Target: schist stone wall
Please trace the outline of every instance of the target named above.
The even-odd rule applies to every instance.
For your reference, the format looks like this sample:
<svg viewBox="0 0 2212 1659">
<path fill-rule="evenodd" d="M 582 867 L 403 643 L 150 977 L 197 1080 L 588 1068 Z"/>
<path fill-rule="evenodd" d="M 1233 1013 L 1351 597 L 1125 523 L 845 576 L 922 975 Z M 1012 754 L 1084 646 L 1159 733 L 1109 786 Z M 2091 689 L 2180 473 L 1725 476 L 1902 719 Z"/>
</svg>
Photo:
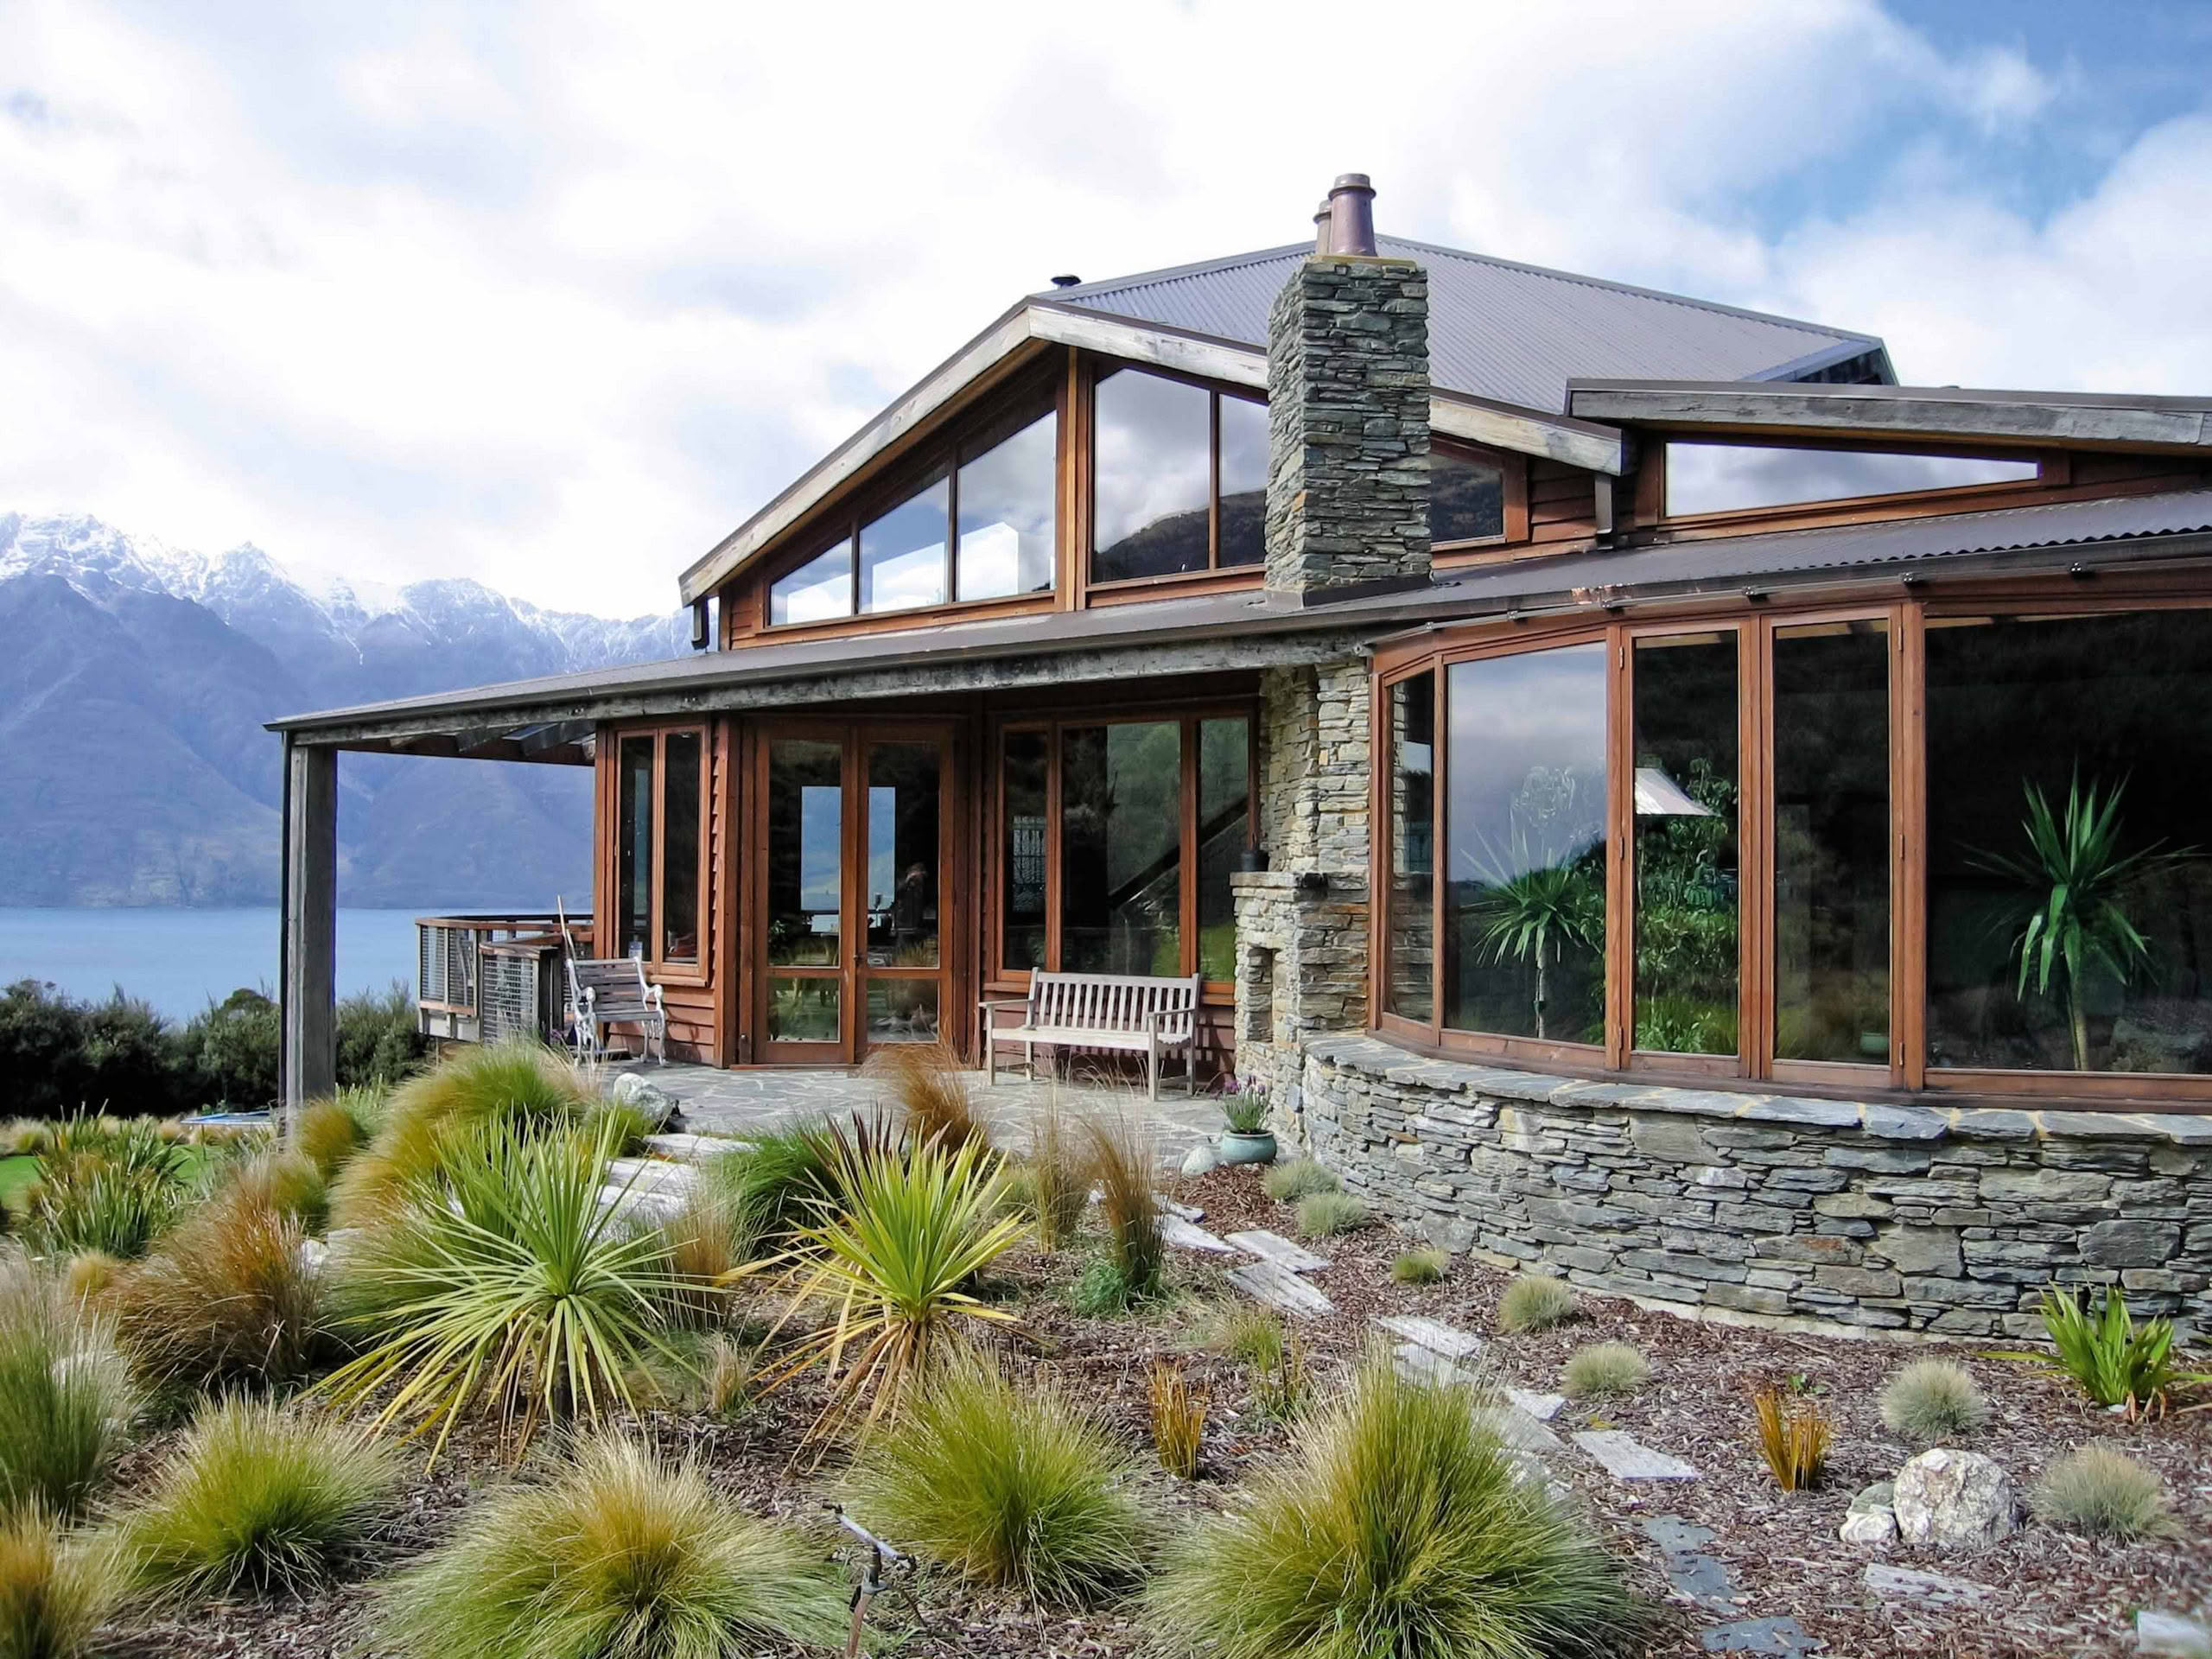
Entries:
<svg viewBox="0 0 2212 1659">
<path fill-rule="evenodd" d="M 1579 1286 L 1727 1319 L 1833 1324 L 1929 1334 L 2041 1336 L 2034 1309 L 2045 1286 L 2120 1285 L 2138 1313 L 2168 1313 L 2212 1332 L 2212 1122 L 2208 1116 L 1942 1109 L 1565 1079 L 1417 1057 L 1368 1036 L 1309 1039 L 1295 1092 L 1276 1091 L 1277 1123 L 1372 1204 L 1446 1248 L 1557 1271 Z"/>
</svg>

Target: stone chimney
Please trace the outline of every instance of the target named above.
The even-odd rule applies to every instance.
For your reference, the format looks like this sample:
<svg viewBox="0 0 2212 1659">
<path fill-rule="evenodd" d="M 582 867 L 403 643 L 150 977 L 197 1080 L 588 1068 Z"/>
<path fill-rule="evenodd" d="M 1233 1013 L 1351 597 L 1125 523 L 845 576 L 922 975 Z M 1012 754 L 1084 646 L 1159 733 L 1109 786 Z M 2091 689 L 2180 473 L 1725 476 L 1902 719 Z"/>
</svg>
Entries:
<svg viewBox="0 0 2212 1659">
<path fill-rule="evenodd" d="M 1376 254 L 1370 204 L 1374 194 L 1364 175 L 1341 175 L 1331 191 L 1325 222 L 1317 214 L 1317 251 L 1303 259 L 1272 305 L 1268 334 L 1270 464 L 1265 536 L 1265 585 L 1269 591 L 1305 605 L 1425 583 L 1430 575 L 1427 281 L 1418 263 Z"/>
</svg>

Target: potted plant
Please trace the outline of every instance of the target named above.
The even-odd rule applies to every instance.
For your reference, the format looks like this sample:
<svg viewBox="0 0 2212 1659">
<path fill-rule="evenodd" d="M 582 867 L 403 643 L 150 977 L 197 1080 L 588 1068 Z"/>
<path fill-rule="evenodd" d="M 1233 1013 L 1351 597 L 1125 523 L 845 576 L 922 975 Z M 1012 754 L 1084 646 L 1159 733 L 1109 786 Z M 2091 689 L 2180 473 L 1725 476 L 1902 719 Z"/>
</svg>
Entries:
<svg viewBox="0 0 2212 1659">
<path fill-rule="evenodd" d="M 1268 1103 L 1263 1086 L 1231 1077 L 1224 1084 L 1221 1106 L 1228 1126 L 1217 1141 L 1220 1160 L 1224 1164 L 1268 1163 L 1273 1161 L 1277 1151 L 1275 1138 L 1267 1128 Z"/>
</svg>

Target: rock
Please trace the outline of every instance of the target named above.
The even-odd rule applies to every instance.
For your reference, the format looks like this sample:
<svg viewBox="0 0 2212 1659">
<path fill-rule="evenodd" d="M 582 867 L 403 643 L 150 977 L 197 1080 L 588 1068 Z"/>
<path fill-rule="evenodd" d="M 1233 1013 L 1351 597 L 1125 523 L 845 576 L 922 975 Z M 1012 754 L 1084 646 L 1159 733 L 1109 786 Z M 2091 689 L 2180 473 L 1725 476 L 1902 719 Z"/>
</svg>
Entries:
<svg viewBox="0 0 2212 1659">
<path fill-rule="evenodd" d="M 1990 1586 L 1936 1573 L 1879 1564 L 1870 1564 L 1862 1573 L 1862 1581 L 1869 1591 L 1886 1599 L 1910 1599 L 1937 1606 L 1974 1604 L 1995 1593 Z"/>
<path fill-rule="evenodd" d="M 1170 1246 L 1204 1252 L 1226 1254 L 1233 1253 L 1232 1248 L 1211 1232 L 1179 1216 L 1169 1214 L 1160 1221 L 1160 1236 Z"/>
<path fill-rule="evenodd" d="M 310 1236 L 301 1238 L 297 1248 L 299 1259 L 305 1268 L 311 1273 L 319 1273 L 330 1255 L 330 1247 L 322 1241 Z"/>
<path fill-rule="evenodd" d="M 1196 1223 L 1203 1219 L 1205 1212 L 1202 1208 L 1184 1205 L 1160 1192 L 1156 1192 L 1153 1195 L 1155 1202 L 1164 1213 L 1191 1223 Z"/>
<path fill-rule="evenodd" d="M 677 1114 L 679 1106 L 676 1097 L 636 1072 L 626 1072 L 617 1077 L 609 1091 L 609 1098 L 636 1109 L 646 1116 L 650 1131 L 657 1133 L 665 1128 Z"/>
<path fill-rule="evenodd" d="M 646 1149 L 662 1157 L 680 1161 L 698 1162 L 728 1154 L 753 1151 L 753 1142 L 736 1139 L 685 1133 L 664 1133 L 645 1137 Z"/>
<path fill-rule="evenodd" d="M 1249 1230 L 1229 1234 L 1226 1242 L 1245 1253 L 1261 1257 L 1291 1272 L 1313 1272 L 1327 1268 L 1330 1262 L 1308 1251 L 1294 1242 L 1266 1230 Z"/>
<path fill-rule="evenodd" d="M 1853 1512 L 1877 1510 L 1893 1510 L 1895 1500 L 1895 1483 L 1891 1481 L 1879 1481 L 1861 1489 L 1852 1499 L 1848 1508 Z"/>
<path fill-rule="evenodd" d="M 1810 1655 L 1824 1645 L 1808 1637 L 1793 1617 L 1783 1616 L 1742 1620 L 1714 1626 L 1701 1633 L 1701 1644 L 1707 1652 L 1787 1656 Z"/>
<path fill-rule="evenodd" d="M 1697 1479 L 1697 1471 L 1687 1463 L 1643 1446 L 1621 1430 L 1578 1432 L 1573 1439 L 1618 1480 L 1628 1481 Z"/>
<path fill-rule="evenodd" d="M 1281 1311 L 1302 1316 L 1326 1314 L 1333 1311 L 1333 1305 L 1323 1293 L 1276 1262 L 1263 1260 L 1242 1265 L 1225 1274 L 1229 1282 L 1248 1294 Z"/>
<path fill-rule="evenodd" d="M 1977 1549 L 2012 1533 L 2017 1526 L 2018 1497 L 2012 1479 L 1993 1460 L 1979 1453 L 1938 1447 L 1915 1457 L 1904 1466 L 1895 1481 L 1894 1508 L 1900 1538 L 1906 1543 L 1949 1549 Z"/>
<path fill-rule="evenodd" d="M 1414 1344 L 1455 1361 L 1479 1353 L 1484 1345 L 1484 1338 L 1436 1320 L 1415 1315 L 1395 1315 L 1376 1319 L 1376 1325 L 1405 1341 Z"/>
<path fill-rule="evenodd" d="M 2212 1659 L 2212 1630 L 2197 1620 L 2171 1613 L 2145 1609 L 2138 1611 L 2135 1631 L 2138 1651 L 2145 1655 L 2167 1656 L 2174 1659 Z"/>
<path fill-rule="evenodd" d="M 1217 1149 L 1211 1143 L 1202 1143 L 1192 1147 L 1185 1156 L 1180 1166 L 1182 1174 L 1188 1176 L 1202 1175 L 1221 1166 Z"/>
<path fill-rule="evenodd" d="M 1898 1531 L 1895 1513 L 1888 1508 L 1861 1510 L 1855 1508 L 1847 1513 L 1839 1529 L 1839 1540 L 1847 1544 L 1863 1547 L 1883 1548 L 1896 1541 Z"/>
<path fill-rule="evenodd" d="M 1536 1394 L 1508 1386 L 1502 1391 L 1511 1403 L 1537 1421 L 1549 1422 L 1566 1404 L 1565 1395 L 1557 1394 Z"/>
</svg>

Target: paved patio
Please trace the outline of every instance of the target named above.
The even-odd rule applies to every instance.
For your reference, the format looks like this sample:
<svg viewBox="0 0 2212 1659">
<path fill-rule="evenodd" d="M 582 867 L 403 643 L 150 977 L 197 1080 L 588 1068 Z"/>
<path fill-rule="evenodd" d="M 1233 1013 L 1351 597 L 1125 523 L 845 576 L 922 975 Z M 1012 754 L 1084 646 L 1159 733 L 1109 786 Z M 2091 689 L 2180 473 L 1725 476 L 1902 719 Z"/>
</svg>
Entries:
<svg viewBox="0 0 2212 1659">
<path fill-rule="evenodd" d="M 880 1080 L 853 1070 L 761 1068 L 731 1071 L 677 1062 L 664 1065 L 631 1063 L 618 1069 L 639 1075 L 678 1099 L 687 1130 L 742 1139 L 747 1133 L 822 1118 L 870 1114 L 886 1097 Z M 1002 1068 L 994 1087 L 981 1071 L 963 1073 L 979 1116 L 990 1125 L 996 1143 L 1017 1150 L 1026 1144 L 1027 1125 L 1040 1107 L 1055 1097 L 1063 1110 L 1096 1119 L 1123 1116 L 1150 1124 L 1160 1139 L 1163 1160 L 1177 1164 L 1193 1146 L 1213 1138 L 1224 1127 L 1218 1103 L 1203 1092 L 1186 1098 L 1179 1082 L 1163 1086 L 1160 1100 L 1148 1103 L 1141 1086 L 1089 1073 L 1065 1082 L 1028 1081 Z"/>
</svg>

